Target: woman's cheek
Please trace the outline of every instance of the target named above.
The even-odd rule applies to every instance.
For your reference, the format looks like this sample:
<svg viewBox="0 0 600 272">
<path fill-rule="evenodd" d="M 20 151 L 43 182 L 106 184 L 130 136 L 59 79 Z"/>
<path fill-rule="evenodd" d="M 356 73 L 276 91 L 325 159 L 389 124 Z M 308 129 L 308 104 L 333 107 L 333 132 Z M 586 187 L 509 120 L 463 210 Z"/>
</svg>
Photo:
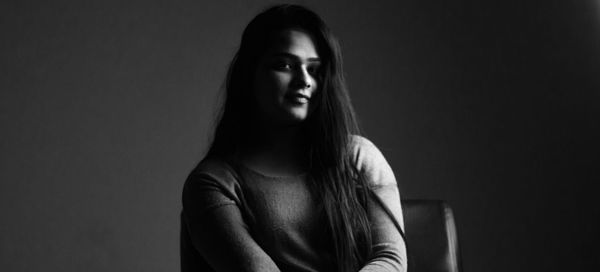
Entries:
<svg viewBox="0 0 600 272">
<path fill-rule="evenodd" d="M 278 89 L 282 89 L 284 91 L 286 90 L 289 83 L 291 79 L 291 77 L 288 73 L 284 72 L 274 72 L 273 75 L 273 82 L 277 85 Z"/>
</svg>

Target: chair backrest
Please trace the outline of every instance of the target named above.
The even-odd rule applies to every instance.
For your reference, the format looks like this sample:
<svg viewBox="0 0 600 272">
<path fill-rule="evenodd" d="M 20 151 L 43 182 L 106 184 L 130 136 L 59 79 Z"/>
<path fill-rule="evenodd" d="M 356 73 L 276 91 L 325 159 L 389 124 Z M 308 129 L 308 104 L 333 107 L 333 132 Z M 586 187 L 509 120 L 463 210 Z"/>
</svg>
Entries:
<svg viewBox="0 0 600 272">
<path fill-rule="evenodd" d="M 415 272 L 457 272 L 461 270 L 461 264 L 456 230 L 453 213 L 449 205 L 442 201 L 438 200 L 402 200 L 402 204 L 407 242 L 408 260 L 408 271 Z"/>
</svg>

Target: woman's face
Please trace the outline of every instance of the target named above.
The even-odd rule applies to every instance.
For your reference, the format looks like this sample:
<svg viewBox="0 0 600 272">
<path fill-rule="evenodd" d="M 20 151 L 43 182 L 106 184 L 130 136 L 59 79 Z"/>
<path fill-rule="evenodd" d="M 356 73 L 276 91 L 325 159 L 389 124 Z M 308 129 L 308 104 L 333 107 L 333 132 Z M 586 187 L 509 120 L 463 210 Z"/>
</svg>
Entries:
<svg viewBox="0 0 600 272">
<path fill-rule="evenodd" d="M 281 32 L 274 37 L 272 45 L 259 60 L 255 74 L 253 88 L 260 116 L 263 121 L 277 125 L 290 125 L 297 124 L 307 119 L 315 104 L 314 97 L 319 87 L 318 76 L 320 61 L 314 41 L 308 33 L 297 29 L 289 29 Z"/>
</svg>

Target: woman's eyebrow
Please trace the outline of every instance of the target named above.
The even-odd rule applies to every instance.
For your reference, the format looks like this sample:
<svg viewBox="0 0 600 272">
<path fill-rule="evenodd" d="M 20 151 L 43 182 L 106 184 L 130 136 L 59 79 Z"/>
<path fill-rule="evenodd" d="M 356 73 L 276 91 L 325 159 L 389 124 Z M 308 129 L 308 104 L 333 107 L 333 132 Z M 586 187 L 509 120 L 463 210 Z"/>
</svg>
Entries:
<svg viewBox="0 0 600 272">
<path fill-rule="evenodd" d="M 299 56 L 286 52 L 277 52 L 272 55 L 272 57 L 276 58 L 279 57 L 292 59 L 300 61 L 302 60 Z M 315 62 L 320 63 L 321 61 L 321 59 L 317 57 L 313 57 L 311 58 L 307 58 L 306 61 L 309 62 Z"/>
</svg>

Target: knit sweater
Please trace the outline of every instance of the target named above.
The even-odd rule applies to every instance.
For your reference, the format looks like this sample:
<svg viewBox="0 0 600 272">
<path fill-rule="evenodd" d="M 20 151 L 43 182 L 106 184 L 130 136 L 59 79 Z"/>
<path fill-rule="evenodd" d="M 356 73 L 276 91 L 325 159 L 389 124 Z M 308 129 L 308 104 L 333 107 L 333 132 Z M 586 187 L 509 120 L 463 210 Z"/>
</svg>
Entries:
<svg viewBox="0 0 600 272">
<path fill-rule="evenodd" d="M 317 200 L 309 190 L 307 174 L 291 176 L 271 176 L 260 173 L 240 164 L 235 167 L 221 160 L 205 159 L 192 171 L 185 184 L 183 191 L 182 234 L 182 271 L 190 271 L 202 268 L 207 271 L 335 271 L 331 249 L 326 231 L 327 225 L 322 218 Z M 359 271 L 406 271 L 406 248 L 400 233 L 394 224 L 393 219 L 404 227 L 398 189 L 392 170 L 379 150 L 366 138 L 354 136 L 352 149 L 355 164 L 375 194 L 391 212 L 393 220 L 380 204 L 370 198 L 367 213 L 371 226 L 373 245 L 372 259 Z"/>
</svg>

